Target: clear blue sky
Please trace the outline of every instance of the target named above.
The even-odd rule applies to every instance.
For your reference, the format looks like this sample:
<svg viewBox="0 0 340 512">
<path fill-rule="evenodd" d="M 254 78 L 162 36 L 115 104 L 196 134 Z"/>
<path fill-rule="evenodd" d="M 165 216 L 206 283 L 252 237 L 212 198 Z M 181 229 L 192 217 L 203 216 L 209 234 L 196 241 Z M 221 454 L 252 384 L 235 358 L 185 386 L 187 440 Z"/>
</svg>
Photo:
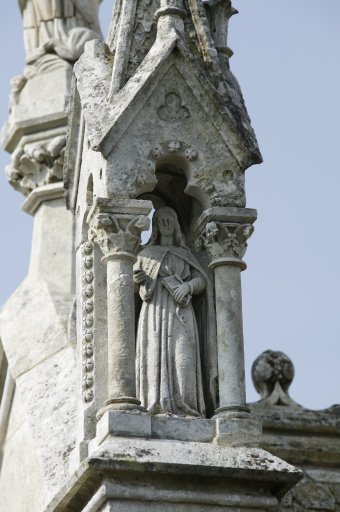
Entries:
<svg viewBox="0 0 340 512">
<path fill-rule="evenodd" d="M 264 158 L 264 164 L 247 170 L 248 206 L 258 208 L 259 216 L 246 256 L 248 270 L 243 273 L 244 320 L 249 402 L 258 398 L 249 379 L 251 362 L 265 349 L 282 350 L 294 360 L 296 375 L 291 391 L 292 397 L 307 407 L 318 409 L 340 402 L 340 238 L 339 234 L 340 202 L 339 152 L 340 86 L 339 50 L 340 46 L 340 0 L 329 0 L 321 4 L 319 0 L 233 0 L 240 13 L 231 19 L 229 43 L 235 54 L 230 63 L 241 85 Z M 4 302 L 26 275 L 29 259 L 32 219 L 20 211 L 22 196 L 6 184 L 5 174 L 0 172 L 1 282 L 0 303 Z M 16 0 L 11 0 L 2 5 L 1 34 L 0 116 L 1 124 L 6 120 L 10 78 L 23 72 L 24 60 L 21 21 Z M 104 0 L 101 9 L 101 23 L 106 35 L 111 16 L 112 0 Z M 1 151 L 0 160 L 2 170 L 9 161 L 9 156 Z"/>
</svg>

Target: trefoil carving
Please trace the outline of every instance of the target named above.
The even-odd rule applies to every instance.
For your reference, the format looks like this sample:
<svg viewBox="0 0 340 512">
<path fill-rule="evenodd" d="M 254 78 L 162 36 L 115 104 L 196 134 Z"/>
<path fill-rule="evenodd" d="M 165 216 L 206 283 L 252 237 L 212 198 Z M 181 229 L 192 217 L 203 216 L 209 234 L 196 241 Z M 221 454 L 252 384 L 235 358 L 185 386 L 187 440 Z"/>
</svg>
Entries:
<svg viewBox="0 0 340 512">
<path fill-rule="evenodd" d="M 182 104 L 182 100 L 178 93 L 170 92 L 165 95 L 164 104 L 159 107 L 157 111 L 159 118 L 164 121 L 171 122 L 177 122 L 187 120 L 190 116 L 190 112 L 188 108 Z"/>
</svg>

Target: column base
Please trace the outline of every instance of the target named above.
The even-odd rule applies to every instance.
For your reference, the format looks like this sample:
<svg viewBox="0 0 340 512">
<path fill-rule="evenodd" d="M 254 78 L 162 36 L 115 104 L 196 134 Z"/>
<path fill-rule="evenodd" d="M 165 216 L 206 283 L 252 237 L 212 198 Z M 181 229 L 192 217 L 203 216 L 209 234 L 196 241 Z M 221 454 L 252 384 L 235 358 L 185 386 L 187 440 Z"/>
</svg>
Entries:
<svg viewBox="0 0 340 512">
<path fill-rule="evenodd" d="M 217 418 L 216 420 L 214 444 L 227 447 L 259 447 L 260 445 L 262 434 L 262 425 L 260 420 L 249 415 L 245 418 L 241 417 L 225 418 Z"/>
<path fill-rule="evenodd" d="M 137 399 L 133 397 L 122 397 L 115 399 L 110 399 L 105 402 L 103 407 L 96 413 L 96 418 L 98 422 L 102 416 L 108 411 L 131 411 L 142 412 L 146 413 L 146 409 L 141 406 L 141 402 Z"/>
<path fill-rule="evenodd" d="M 250 409 L 248 406 L 244 405 L 229 405 L 231 406 L 218 407 L 220 408 L 216 409 L 215 413 L 212 419 L 227 418 L 249 418 L 250 413 Z"/>
</svg>

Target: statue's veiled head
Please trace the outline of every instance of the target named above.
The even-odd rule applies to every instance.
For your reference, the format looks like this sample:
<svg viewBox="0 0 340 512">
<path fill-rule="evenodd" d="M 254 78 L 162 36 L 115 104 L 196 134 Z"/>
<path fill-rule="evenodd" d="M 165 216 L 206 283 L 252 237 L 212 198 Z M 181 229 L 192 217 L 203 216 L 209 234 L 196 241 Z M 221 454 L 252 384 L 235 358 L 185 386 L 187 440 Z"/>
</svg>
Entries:
<svg viewBox="0 0 340 512">
<path fill-rule="evenodd" d="M 172 237 L 172 244 L 176 246 L 186 247 L 184 236 L 181 230 L 178 219 L 177 215 L 174 209 L 169 207 L 160 207 L 155 213 L 153 217 L 152 226 L 152 234 L 148 245 L 161 245 L 161 238 L 165 237 L 169 238 Z"/>
</svg>

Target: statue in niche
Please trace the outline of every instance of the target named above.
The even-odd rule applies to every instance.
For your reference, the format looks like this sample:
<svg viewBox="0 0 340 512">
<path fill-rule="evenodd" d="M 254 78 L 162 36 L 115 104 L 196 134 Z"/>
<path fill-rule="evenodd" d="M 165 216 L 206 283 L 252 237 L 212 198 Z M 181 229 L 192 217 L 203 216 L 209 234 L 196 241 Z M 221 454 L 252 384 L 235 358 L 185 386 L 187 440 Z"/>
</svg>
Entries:
<svg viewBox="0 0 340 512">
<path fill-rule="evenodd" d="M 141 404 L 152 414 L 162 414 L 188 417 L 205 417 L 211 415 L 216 406 L 216 389 L 217 365 L 215 319 L 211 284 L 205 272 L 186 246 L 176 213 L 172 208 L 162 207 L 156 211 L 153 220 L 153 229 L 150 241 L 140 253 L 134 268 L 134 280 L 139 288 L 139 294 L 143 302 L 138 323 L 136 357 L 136 379 L 137 397 L 141 400 Z"/>
<path fill-rule="evenodd" d="M 100 37 L 100 30 L 97 17 L 99 0 L 19 0 L 19 6 L 23 17 L 24 29 L 24 38 L 27 63 L 31 63 L 47 54 L 54 54 L 67 61 L 73 62 L 77 60 L 83 51 L 85 41 Z"/>
</svg>

